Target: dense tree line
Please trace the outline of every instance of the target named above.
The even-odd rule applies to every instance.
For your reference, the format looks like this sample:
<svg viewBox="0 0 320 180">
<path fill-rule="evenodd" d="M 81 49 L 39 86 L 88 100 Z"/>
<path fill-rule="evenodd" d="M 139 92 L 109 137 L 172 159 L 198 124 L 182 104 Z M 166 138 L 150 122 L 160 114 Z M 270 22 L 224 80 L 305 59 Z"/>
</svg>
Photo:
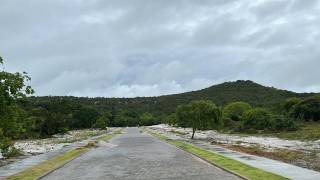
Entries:
<svg viewBox="0 0 320 180">
<path fill-rule="evenodd" d="M 123 127 L 128 126 L 145 126 L 164 123 L 182 127 L 191 127 L 193 131 L 192 138 L 197 129 L 215 129 L 247 132 L 270 131 L 289 131 L 297 129 L 299 122 L 320 121 L 320 97 L 315 94 L 300 94 L 263 86 L 250 81 L 228 82 L 198 91 L 166 96 L 154 97 L 122 98 L 95 98 L 73 97 L 26 97 L 33 93 L 33 89 L 25 84 L 30 80 L 26 73 L 12 73 L 0 71 L 0 150 L 2 154 L 8 156 L 15 153 L 12 140 L 16 139 L 49 137 L 54 134 L 67 132 L 68 130 L 88 128 L 99 128 L 103 129 L 109 126 Z M 4 62 L 0 56 L 0 65 Z"/>
<path fill-rule="evenodd" d="M 293 131 L 299 128 L 300 125 L 308 121 L 320 121 L 320 96 L 313 96 L 302 99 L 294 97 L 295 98 L 290 98 L 278 105 L 279 109 L 276 111 L 271 108 L 254 107 L 245 102 L 235 102 L 227 104 L 224 108 L 218 107 L 210 101 L 194 101 L 187 105 L 181 105 L 177 107 L 176 112 L 170 115 L 166 119 L 166 123 L 174 126 L 185 127 L 191 127 L 193 131 L 192 139 L 195 131 L 199 129 L 205 130 L 206 129 L 211 129 L 230 130 L 238 132 L 252 132 L 256 133 L 262 131 Z"/>
</svg>

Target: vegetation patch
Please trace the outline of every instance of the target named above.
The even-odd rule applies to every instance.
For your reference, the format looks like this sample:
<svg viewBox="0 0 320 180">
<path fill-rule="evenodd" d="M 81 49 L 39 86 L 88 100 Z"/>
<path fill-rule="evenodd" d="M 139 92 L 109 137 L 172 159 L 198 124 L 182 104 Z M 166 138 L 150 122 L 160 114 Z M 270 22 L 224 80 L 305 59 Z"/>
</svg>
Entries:
<svg viewBox="0 0 320 180">
<path fill-rule="evenodd" d="M 267 180 L 271 179 L 276 180 L 282 180 L 287 179 L 287 178 L 268 172 L 250 166 L 242 163 L 240 162 L 226 157 L 213 152 L 202 149 L 186 143 L 179 141 L 175 140 L 171 140 L 164 136 L 157 133 L 152 132 L 148 131 L 150 134 L 156 137 L 180 148 L 197 156 L 202 158 L 216 166 L 221 167 L 227 170 L 244 177 L 253 180 Z"/>
<path fill-rule="evenodd" d="M 298 130 L 294 131 L 284 131 L 276 133 L 268 132 L 263 133 L 262 135 L 273 136 L 278 137 L 283 139 L 298 140 L 319 140 L 320 138 L 320 123 L 318 122 L 306 122 L 302 124 Z"/>
<path fill-rule="evenodd" d="M 79 148 L 71 150 L 62 155 L 58 156 L 46 161 L 41 163 L 26 170 L 15 175 L 7 177 L 7 179 L 12 180 L 24 179 L 29 180 L 37 179 L 58 168 L 72 160 L 77 157 L 85 153 L 91 149 L 91 148 L 96 147 L 97 140 L 98 141 L 106 141 L 119 134 L 121 134 L 121 130 L 117 130 L 113 132 L 114 133 L 104 135 L 98 138 L 93 142 L 89 142 L 86 146 Z"/>
<path fill-rule="evenodd" d="M 117 130 L 113 132 L 114 133 L 104 135 L 96 139 L 96 141 L 106 141 L 110 139 L 116 135 L 123 133 L 120 131 L 122 130 Z"/>
<path fill-rule="evenodd" d="M 235 145 L 230 145 L 226 146 L 223 146 L 229 149 L 253 155 L 261 156 L 276 160 L 282 161 L 287 163 L 294 164 L 294 165 L 318 171 L 320 171 L 320 159 L 317 155 L 317 151 L 309 152 L 296 151 L 292 150 L 282 149 L 267 150 L 263 148 L 260 146 L 253 146 L 247 147 Z"/>
<path fill-rule="evenodd" d="M 32 167 L 24 171 L 12 176 L 7 177 L 8 180 L 17 180 L 21 179 L 30 180 L 37 179 L 53 170 L 54 170 L 65 164 L 75 158 L 88 151 L 91 148 L 82 147 L 84 148 L 79 148 L 72 150 L 71 150 L 60 156 L 58 156 L 49 160 Z"/>
</svg>

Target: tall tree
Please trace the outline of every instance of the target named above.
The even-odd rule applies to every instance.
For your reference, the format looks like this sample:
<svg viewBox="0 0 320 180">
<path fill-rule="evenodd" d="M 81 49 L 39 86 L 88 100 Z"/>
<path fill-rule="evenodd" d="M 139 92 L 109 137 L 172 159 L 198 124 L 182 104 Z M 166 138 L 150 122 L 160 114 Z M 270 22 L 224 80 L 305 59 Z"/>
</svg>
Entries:
<svg viewBox="0 0 320 180">
<path fill-rule="evenodd" d="M 18 108 L 15 102 L 19 99 L 25 98 L 27 94 L 31 94 L 34 92 L 32 88 L 25 83 L 31 80 L 31 78 L 25 72 L 21 73 L 12 73 L 2 70 L 0 73 L 0 129 L 2 129 L 4 136 L 11 137 L 15 137 L 18 130 L 19 130 L 17 117 L 18 113 L 17 114 Z M 0 64 L 3 65 L 3 60 L 0 56 Z"/>
<path fill-rule="evenodd" d="M 29 94 L 33 94 L 33 90 L 30 86 L 26 86 L 26 82 L 32 80 L 25 72 L 21 74 L 22 73 L 12 73 L 2 70 L 0 73 L 0 149 L 1 153 L 5 156 L 10 154 L 9 150 L 14 148 L 8 148 L 13 145 L 10 141 L 11 138 L 17 138 L 22 131 L 22 125 L 18 123 L 19 113 L 19 109 L 15 102 L 19 99 L 24 98 Z M 3 65 L 3 60 L 0 56 L 0 65 Z"/>
<path fill-rule="evenodd" d="M 210 101 L 193 101 L 191 104 L 179 106 L 176 111 L 177 122 L 178 126 L 185 127 L 191 127 L 192 129 L 192 134 L 191 138 L 193 139 L 196 131 L 200 129 L 205 129 L 209 127 L 213 128 L 214 127 L 220 124 L 222 120 L 222 110 Z"/>
</svg>

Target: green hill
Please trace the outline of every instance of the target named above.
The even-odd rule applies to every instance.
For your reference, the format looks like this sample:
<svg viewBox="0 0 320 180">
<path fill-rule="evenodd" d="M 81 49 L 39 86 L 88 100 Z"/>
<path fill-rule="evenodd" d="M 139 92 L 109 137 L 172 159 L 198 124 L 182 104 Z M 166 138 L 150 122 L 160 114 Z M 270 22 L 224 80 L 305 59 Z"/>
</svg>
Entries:
<svg viewBox="0 0 320 180">
<path fill-rule="evenodd" d="M 147 97 L 125 98 L 106 98 L 100 97 L 96 98 L 74 97 L 49 96 L 43 97 L 31 97 L 31 104 L 41 104 L 43 105 L 48 104 L 53 101 L 65 101 L 77 104 L 92 106 L 101 111 L 127 109 L 135 111 L 139 113 L 146 112 L 151 112 L 158 115 L 161 114 L 167 114 L 173 112 L 178 105 L 188 103 L 194 100 L 210 100 L 219 105 L 224 105 L 231 102 L 238 101 L 244 101 L 249 103 L 254 106 L 265 107 L 271 107 L 278 104 L 291 97 L 302 97 L 302 98 L 313 95 L 313 93 L 297 93 L 285 90 L 282 90 L 271 87 L 264 86 L 251 81 L 238 80 L 234 82 L 227 82 L 209 87 L 201 90 L 194 91 L 178 94 L 168 95 L 156 97 Z"/>
</svg>

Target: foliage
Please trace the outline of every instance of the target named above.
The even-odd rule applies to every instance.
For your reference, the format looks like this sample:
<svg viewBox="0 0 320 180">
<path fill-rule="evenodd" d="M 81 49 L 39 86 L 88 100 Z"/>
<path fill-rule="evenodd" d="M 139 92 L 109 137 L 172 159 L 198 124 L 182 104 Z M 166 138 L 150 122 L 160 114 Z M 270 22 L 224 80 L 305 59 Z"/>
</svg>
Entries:
<svg viewBox="0 0 320 180">
<path fill-rule="evenodd" d="M 291 111 L 291 115 L 295 118 L 307 121 L 316 121 L 320 120 L 320 96 L 314 96 L 305 99 L 296 104 Z"/>
<path fill-rule="evenodd" d="M 95 122 L 99 116 L 99 114 L 96 109 L 95 109 L 91 107 L 81 107 L 80 109 L 75 112 L 74 117 L 74 121 L 73 126 L 76 128 L 91 128 L 92 126 Z"/>
<path fill-rule="evenodd" d="M 140 116 L 139 125 L 147 125 L 145 126 L 152 125 L 154 123 L 155 119 L 153 115 L 153 114 L 147 112 L 145 113 L 144 113 Z"/>
<path fill-rule="evenodd" d="M 295 121 L 291 118 L 284 115 L 273 115 L 272 119 L 273 129 L 273 130 L 280 131 L 290 131 L 297 130 L 297 125 Z"/>
<path fill-rule="evenodd" d="M 268 87 L 265 87 L 250 81 L 237 81 L 235 82 L 228 82 L 198 91 L 173 95 L 154 97 L 120 98 L 95 98 L 73 97 L 30 97 L 27 102 L 19 100 L 19 104 L 25 114 L 23 118 L 17 119 L 17 122 L 22 121 L 26 122 L 27 126 L 33 128 L 27 128 L 23 125 L 23 137 L 30 137 L 49 136 L 52 134 L 61 132 L 67 129 L 89 128 L 94 127 L 98 119 L 105 113 L 110 113 L 108 126 L 122 126 L 153 125 L 163 122 L 182 127 L 192 127 L 189 123 L 192 116 L 190 103 L 196 100 L 211 100 L 220 106 L 231 103 L 224 108 L 224 119 L 220 116 L 211 118 L 219 121 L 219 126 L 214 123 L 208 123 L 199 127 L 202 129 L 217 129 L 222 127 L 228 129 L 238 129 L 242 122 L 234 120 L 241 119 L 241 112 L 248 107 L 247 101 L 255 107 L 264 107 L 270 109 L 275 114 L 281 115 L 281 112 L 274 111 L 270 107 L 280 107 L 285 99 L 292 97 L 304 98 L 313 94 L 299 94 Z M 221 109 L 215 108 L 214 116 L 221 113 Z M 231 109 L 233 115 L 226 115 L 228 111 L 227 109 Z M 33 111 L 39 111 L 40 108 L 42 113 L 36 113 Z M 55 128 L 50 127 L 55 125 Z M 226 117 L 232 117 L 233 119 Z"/>
<path fill-rule="evenodd" d="M 298 122 L 297 125 L 297 130 L 293 131 L 279 131 L 275 133 L 273 132 L 268 132 L 264 133 L 265 135 L 270 136 L 275 136 L 281 138 L 293 140 L 319 140 L 320 138 L 320 130 L 319 132 L 320 127 L 320 123 L 316 122 Z"/>
<path fill-rule="evenodd" d="M 173 114 L 168 115 L 165 120 L 165 123 L 169 124 L 169 125 L 173 126 L 177 125 L 177 117 L 175 113 L 171 113 Z"/>
<path fill-rule="evenodd" d="M 25 73 L 13 73 L 2 71 L 0 73 L 0 131 L 1 129 L 0 136 L 0 150 L 3 156 L 7 157 L 11 155 L 15 154 L 16 150 L 14 149 L 13 144 L 11 140 L 13 138 L 18 138 L 23 131 L 23 127 L 19 121 L 19 110 L 20 110 L 16 104 L 16 100 L 24 98 L 28 95 L 33 93 L 33 88 L 24 84 L 32 79 Z M 3 60 L 0 56 L 0 64 L 3 64 Z"/>
<path fill-rule="evenodd" d="M 242 117 L 242 123 L 243 127 L 241 127 L 245 130 L 259 130 L 272 129 L 271 113 L 265 109 L 259 108 L 255 108 L 257 109 L 252 109 L 245 112 L 244 113 Z"/>
<path fill-rule="evenodd" d="M 295 97 L 287 99 L 283 105 L 283 108 L 286 113 L 288 113 L 292 110 L 295 105 L 299 104 L 302 100 L 302 99 Z"/>
<path fill-rule="evenodd" d="M 311 93 L 303 93 L 299 94 L 288 91 L 280 90 L 270 87 L 265 87 L 251 81 L 245 81 L 227 82 L 201 90 L 179 94 L 156 97 L 116 98 L 98 98 L 46 96 L 48 97 L 25 97 L 33 92 L 32 88 L 26 84 L 30 79 L 26 73 L 12 73 L 0 71 L 0 126 L 3 136 L 10 139 L 31 138 L 38 138 L 47 137 L 57 133 L 63 133 L 71 129 L 92 128 L 104 128 L 107 126 L 117 126 L 121 127 L 130 126 L 141 126 L 165 123 L 182 127 L 192 127 L 194 132 L 199 129 L 227 129 L 245 131 L 250 129 L 254 131 L 261 130 L 286 131 L 294 130 L 298 128 L 295 119 L 300 119 L 306 121 L 312 120 L 316 121 L 320 119 L 320 98 Z M 4 63 L 1 57 L 0 59 L 0 64 Z M 250 104 L 257 109 L 253 110 Z M 222 109 L 223 105 L 227 105 Z"/>
<path fill-rule="evenodd" d="M 193 131 L 191 139 L 192 138 L 193 140 L 196 130 L 201 129 L 213 128 L 221 123 L 222 116 L 222 112 L 221 109 L 216 106 L 216 105 L 209 101 L 193 101 L 191 104 L 187 105 L 183 105 L 178 107 L 176 113 L 178 125 L 182 125 L 182 127 L 192 127 Z"/>
<path fill-rule="evenodd" d="M 48 103 L 62 99 L 71 102 L 74 104 L 86 106 L 95 108 L 100 112 L 110 111 L 116 113 L 121 110 L 134 111 L 139 114 L 146 112 L 152 113 L 156 118 L 162 114 L 168 115 L 175 112 L 175 109 L 180 105 L 188 104 L 193 101 L 202 100 L 210 100 L 220 107 L 230 103 L 240 101 L 249 103 L 254 107 L 264 107 L 269 108 L 281 103 L 291 97 L 297 97 L 301 98 L 314 95 L 315 94 L 308 94 L 302 93 L 300 94 L 288 91 L 276 89 L 271 87 L 266 87 L 250 81 L 237 81 L 235 82 L 228 82 L 213 86 L 205 89 L 179 94 L 154 97 L 119 98 L 107 98 L 99 97 L 95 98 L 77 97 L 59 97 L 55 96 L 33 97 L 29 98 L 33 105 L 38 103 L 43 104 Z"/>
<path fill-rule="evenodd" d="M 250 104 L 243 102 L 234 102 L 229 104 L 223 108 L 223 113 L 226 118 L 229 118 L 234 121 L 240 121 L 244 112 L 250 110 L 252 108 Z"/>
<path fill-rule="evenodd" d="M 93 128 L 106 129 L 107 127 L 110 123 L 110 121 L 108 117 L 106 116 L 100 116 L 93 125 Z"/>
<path fill-rule="evenodd" d="M 192 109 L 191 105 L 179 105 L 176 110 L 176 116 L 177 122 L 177 126 L 185 128 L 186 127 L 190 127 L 190 123 L 194 117 L 193 116 Z"/>
</svg>

